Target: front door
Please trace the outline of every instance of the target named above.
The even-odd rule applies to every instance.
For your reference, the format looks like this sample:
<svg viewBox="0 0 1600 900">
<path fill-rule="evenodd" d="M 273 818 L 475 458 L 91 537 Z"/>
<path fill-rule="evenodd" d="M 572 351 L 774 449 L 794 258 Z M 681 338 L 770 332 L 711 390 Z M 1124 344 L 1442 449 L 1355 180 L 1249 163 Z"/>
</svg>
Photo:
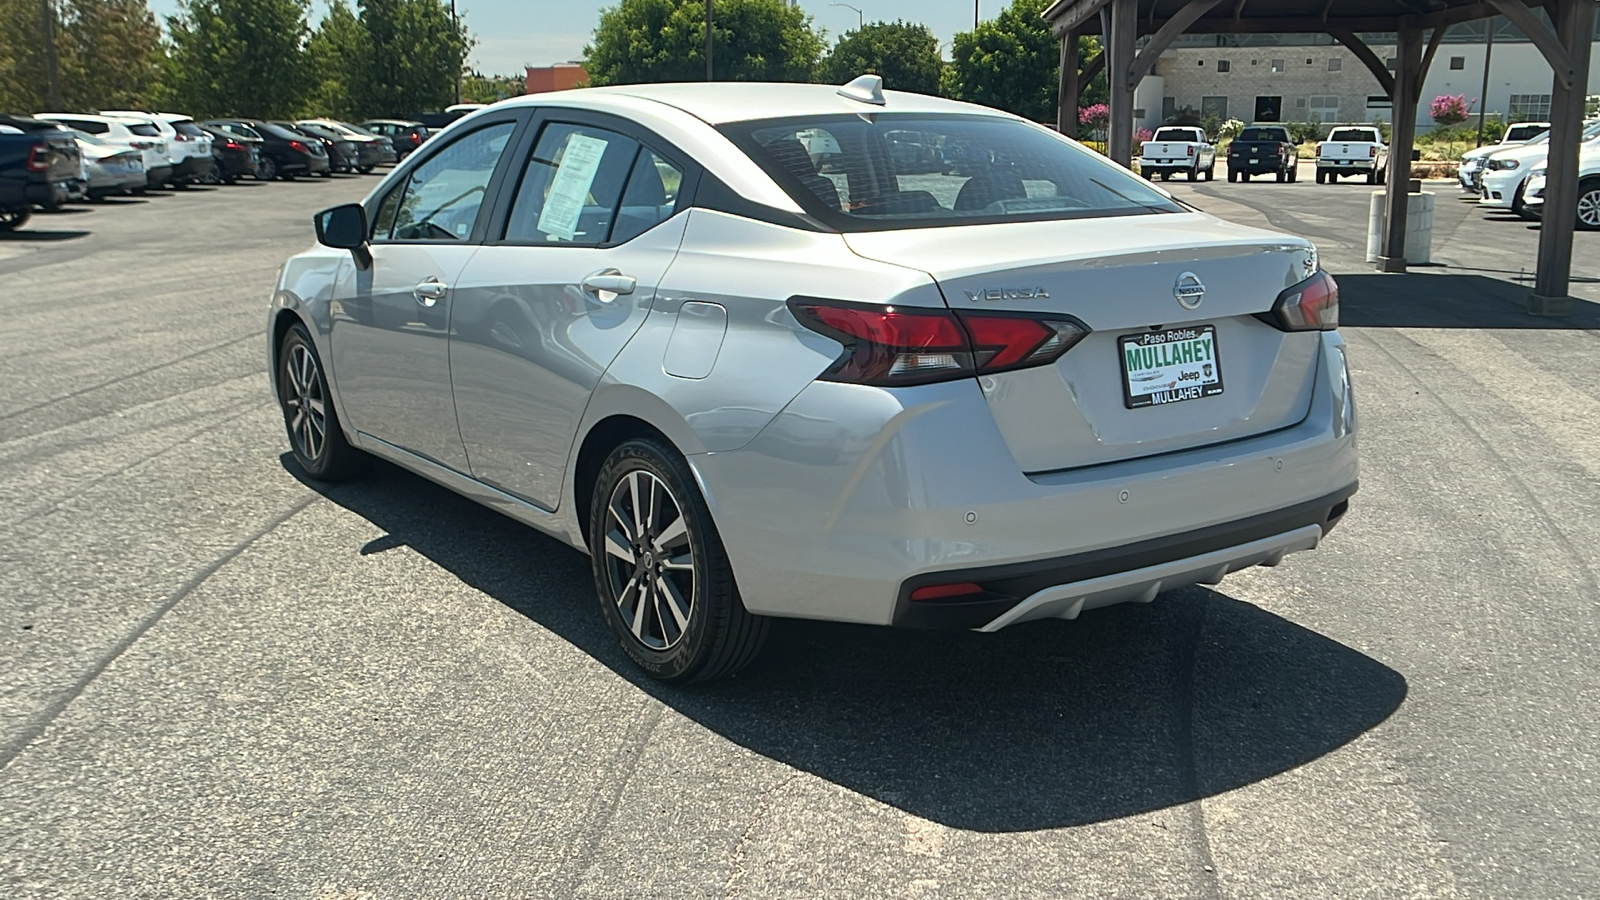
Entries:
<svg viewBox="0 0 1600 900">
<path fill-rule="evenodd" d="M 451 391 L 447 340 L 457 278 L 482 243 L 480 213 L 516 124 L 515 119 L 484 123 L 436 149 L 379 200 L 374 212 L 370 267 L 347 266 L 332 299 L 331 350 L 343 413 L 354 429 L 451 468 L 466 472 L 466 460 L 457 428 Z"/>
<path fill-rule="evenodd" d="M 522 169 L 515 194 L 497 230 L 457 282 L 451 355 L 455 405 L 473 477 L 549 510 L 558 506 L 563 476 L 580 418 L 603 373 L 645 320 L 658 284 L 677 252 L 688 213 L 679 209 L 686 167 L 628 132 L 625 125 L 598 118 L 545 122 Z"/>
</svg>

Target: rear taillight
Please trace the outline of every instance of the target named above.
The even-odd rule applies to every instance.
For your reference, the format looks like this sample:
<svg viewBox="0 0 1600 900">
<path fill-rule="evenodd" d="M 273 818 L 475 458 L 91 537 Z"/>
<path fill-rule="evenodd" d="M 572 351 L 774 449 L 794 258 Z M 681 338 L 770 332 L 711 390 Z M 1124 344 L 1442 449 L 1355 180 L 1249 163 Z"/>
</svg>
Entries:
<svg viewBox="0 0 1600 900">
<path fill-rule="evenodd" d="M 1195 149 L 1193 145 L 1186 146 L 1187 156 L 1193 157 L 1195 153 Z"/>
<path fill-rule="evenodd" d="M 410 139 L 415 142 L 420 143 L 422 139 L 419 132 L 413 131 L 410 135 Z"/>
<path fill-rule="evenodd" d="M 178 142 L 187 142 L 193 139 L 190 136 L 180 132 L 174 135 L 174 140 Z"/>
<path fill-rule="evenodd" d="M 1089 333 L 1087 326 L 1072 317 L 992 313 L 954 313 L 944 310 L 851 303 L 797 297 L 790 300 L 788 306 L 801 324 L 844 345 L 844 351 L 822 376 L 823 380 L 885 386 L 919 384 L 1042 365 L 1052 363 Z"/>
<path fill-rule="evenodd" d="M 27 160 L 26 167 L 30 172 L 47 172 L 50 165 L 50 148 L 46 145 L 40 144 L 32 147 Z"/>
<path fill-rule="evenodd" d="M 305 153 L 309 152 L 308 147 L 302 142 L 297 140 L 293 140 L 288 143 L 290 148 L 295 151 Z"/>
<path fill-rule="evenodd" d="M 1334 279 L 1325 272 L 1320 272 L 1282 292 L 1270 312 L 1258 315 L 1261 319 L 1285 331 L 1334 330 L 1338 325 L 1338 287 Z"/>
<path fill-rule="evenodd" d="M 246 148 L 241 144 L 233 140 L 227 140 L 223 146 L 225 150 L 242 151 Z"/>
<path fill-rule="evenodd" d="M 1377 152 L 1377 147 L 1369 147 L 1369 157 L 1375 159 Z"/>
</svg>

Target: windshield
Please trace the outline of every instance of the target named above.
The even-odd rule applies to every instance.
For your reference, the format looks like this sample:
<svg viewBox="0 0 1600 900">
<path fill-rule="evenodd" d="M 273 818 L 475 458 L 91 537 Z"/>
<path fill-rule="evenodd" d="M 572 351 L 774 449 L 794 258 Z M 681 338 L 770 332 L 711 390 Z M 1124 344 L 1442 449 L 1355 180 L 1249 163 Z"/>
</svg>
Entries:
<svg viewBox="0 0 1600 900">
<path fill-rule="evenodd" d="M 1157 142 L 1194 142 L 1200 140 L 1194 130 L 1185 128 L 1164 128 L 1157 131 L 1152 139 Z"/>
<path fill-rule="evenodd" d="M 1377 136 L 1370 129 L 1336 129 L 1330 135 L 1328 140 L 1332 142 L 1378 142 Z"/>
<path fill-rule="evenodd" d="M 994 116 L 960 115 L 877 114 L 873 115 L 829 115 L 731 123 L 719 128 L 814 217 L 841 230 L 870 230 L 1011 221 L 1033 221 L 1184 211 L 1179 204 L 1094 152 L 1021 121 Z"/>
<path fill-rule="evenodd" d="M 1243 142 L 1287 142 L 1288 138 L 1286 130 L 1279 128 L 1244 128 L 1236 140 Z"/>
</svg>

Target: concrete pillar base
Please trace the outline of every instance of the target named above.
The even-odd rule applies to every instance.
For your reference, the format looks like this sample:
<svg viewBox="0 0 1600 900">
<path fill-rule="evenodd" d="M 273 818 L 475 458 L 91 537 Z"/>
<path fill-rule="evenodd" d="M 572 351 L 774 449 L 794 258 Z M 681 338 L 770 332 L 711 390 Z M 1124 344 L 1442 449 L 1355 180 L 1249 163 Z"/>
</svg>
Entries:
<svg viewBox="0 0 1600 900">
<path fill-rule="evenodd" d="M 1570 314 L 1572 310 L 1572 299 L 1567 296 L 1556 297 L 1544 296 L 1537 293 L 1529 293 L 1527 303 L 1527 310 L 1530 315 L 1541 316 L 1565 316 Z"/>
<path fill-rule="evenodd" d="M 1401 257 L 1392 257 L 1378 256 L 1376 264 L 1376 269 L 1381 272 L 1390 273 L 1403 273 L 1407 271 L 1405 258 Z"/>
</svg>

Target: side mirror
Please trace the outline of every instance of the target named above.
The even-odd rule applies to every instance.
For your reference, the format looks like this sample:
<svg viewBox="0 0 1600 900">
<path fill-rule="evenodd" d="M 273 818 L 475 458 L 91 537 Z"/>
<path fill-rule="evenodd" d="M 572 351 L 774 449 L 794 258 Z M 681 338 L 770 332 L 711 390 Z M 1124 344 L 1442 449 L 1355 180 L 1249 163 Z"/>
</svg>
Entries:
<svg viewBox="0 0 1600 900">
<path fill-rule="evenodd" d="M 368 228 L 364 209 L 360 204 L 350 203 L 324 210 L 314 215 L 313 221 L 318 242 L 326 246 L 338 249 L 356 250 L 366 247 Z"/>
</svg>

